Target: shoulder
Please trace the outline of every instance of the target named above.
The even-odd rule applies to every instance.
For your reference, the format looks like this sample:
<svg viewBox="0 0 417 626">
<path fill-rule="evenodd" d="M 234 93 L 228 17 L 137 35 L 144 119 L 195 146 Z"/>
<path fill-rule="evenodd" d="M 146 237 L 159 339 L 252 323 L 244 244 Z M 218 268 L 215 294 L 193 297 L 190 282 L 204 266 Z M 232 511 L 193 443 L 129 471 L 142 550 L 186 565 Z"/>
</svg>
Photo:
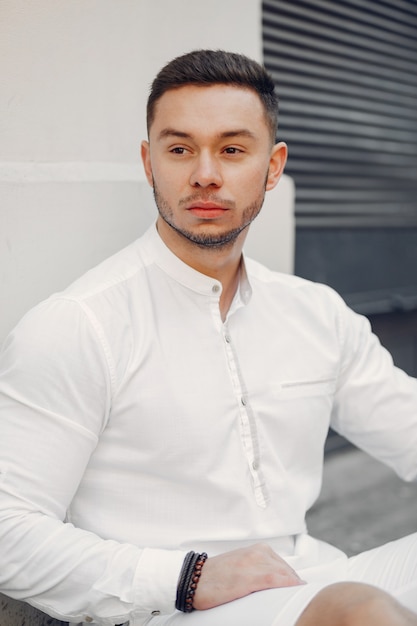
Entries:
<svg viewBox="0 0 417 626">
<path fill-rule="evenodd" d="M 312 281 L 296 276 L 273 271 L 259 263 L 250 259 L 245 259 L 248 277 L 252 290 L 252 300 L 258 312 L 267 309 L 270 318 L 282 324 L 297 324 L 307 330 L 318 333 L 322 336 L 329 334 L 336 337 L 340 345 L 345 344 L 346 339 L 351 333 L 360 334 L 365 331 L 369 333 L 369 322 L 349 308 L 340 294 L 328 285 Z"/>
<path fill-rule="evenodd" d="M 47 345 L 49 351 L 54 351 L 65 342 L 67 350 L 75 348 L 81 342 L 85 348 L 88 343 L 87 336 L 92 341 L 103 341 L 110 328 L 125 326 L 129 316 L 129 301 L 136 296 L 136 291 L 140 291 L 137 278 L 149 262 L 143 242 L 143 236 L 88 271 L 63 290 L 53 294 L 29 310 L 20 320 L 10 334 L 9 341 L 12 336 L 15 343 L 19 339 L 19 344 L 27 349 L 33 345 L 39 348 L 38 343 Z"/>
<path fill-rule="evenodd" d="M 141 239 L 135 241 L 94 267 L 81 276 L 60 293 L 55 295 L 63 297 L 76 299 L 81 301 L 90 299 L 112 289 L 117 289 L 130 281 L 141 272 L 146 265 L 146 261 L 143 254 Z"/>
<path fill-rule="evenodd" d="M 281 273 L 270 269 L 258 262 L 249 258 L 245 258 L 245 262 L 249 280 L 255 288 L 276 292 L 296 299 L 311 298 L 316 302 L 321 301 L 333 304 L 338 307 L 347 307 L 343 299 L 334 289 L 327 285 L 322 283 L 316 282 L 294 275 Z"/>
</svg>

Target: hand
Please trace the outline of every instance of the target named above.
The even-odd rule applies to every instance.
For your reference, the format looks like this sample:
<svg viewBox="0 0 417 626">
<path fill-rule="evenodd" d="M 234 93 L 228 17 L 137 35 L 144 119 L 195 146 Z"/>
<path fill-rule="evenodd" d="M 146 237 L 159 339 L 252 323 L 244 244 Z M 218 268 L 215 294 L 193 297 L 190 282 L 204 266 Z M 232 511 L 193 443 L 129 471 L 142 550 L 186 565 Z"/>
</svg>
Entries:
<svg viewBox="0 0 417 626">
<path fill-rule="evenodd" d="M 201 575 L 194 598 L 193 605 L 195 609 L 202 610 L 211 608 L 248 595 L 253 592 L 272 588 L 293 586 L 304 584 L 293 569 L 266 544 L 257 544 L 252 546 L 231 551 L 208 559 L 202 569 Z"/>
</svg>

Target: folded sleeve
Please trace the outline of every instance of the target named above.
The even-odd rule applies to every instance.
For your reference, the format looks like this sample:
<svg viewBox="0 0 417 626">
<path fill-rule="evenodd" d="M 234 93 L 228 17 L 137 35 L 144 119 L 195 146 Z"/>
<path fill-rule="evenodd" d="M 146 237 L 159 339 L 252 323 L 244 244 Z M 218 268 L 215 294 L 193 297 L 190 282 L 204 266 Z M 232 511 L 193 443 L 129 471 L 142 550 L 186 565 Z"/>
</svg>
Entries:
<svg viewBox="0 0 417 626">
<path fill-rule="evenodd" d="M 65 621 L 82 621 L 110 625 L 131 620 L 138 624 L 153 611 L 168 613 L 174 610 L 176 583 L 184 556 L 182 552 L 139 548 L 135 545 L 108 540 L 66 522 L 66 511 L 79 485 L 86 467 L 108 419 L 115 376 L 110 352 L 100 329 L 77 302 L 56 298 L 42 304 L 28 314 L 6 340 L 0 356 L 0 551 L 1 555 L 0 590 L 7 595 L 26 601 L 52 616 Z"/>
</svg>

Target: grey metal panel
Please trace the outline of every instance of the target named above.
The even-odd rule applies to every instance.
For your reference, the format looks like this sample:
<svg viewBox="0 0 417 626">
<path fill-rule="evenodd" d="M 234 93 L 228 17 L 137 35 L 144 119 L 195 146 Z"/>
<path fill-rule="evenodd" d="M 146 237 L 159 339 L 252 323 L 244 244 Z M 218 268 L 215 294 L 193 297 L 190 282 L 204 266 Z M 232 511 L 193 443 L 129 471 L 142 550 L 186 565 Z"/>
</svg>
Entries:
<svg viewBox="0 0 417 626">
<path fill-rule="evenodd" d="M 296 273 L 332 285 L 347 297 L 354 292 L 354 306 L 379 313 L 390 310 L 398 300 L 398 294 L 407 293 L 407 302 L 415 303 L 417 296 L 417 0 L 264 0 L 263 5 L 264 63 L 276 82 L 280 101 L 280 118 L 278 138 L 289 144 L 288 173 L 294 178 L 296 189 Z"/>
<path fill-rule="evenodd" d="M 353 227 L 376 222 L 379 213 L 384 225 L 403 226 L 405 220 L 415 227 L 417 215 L 417 3 L 413 0 L 396 2 L 365 0 L 298 0 L 266 0 L 263 4 L 264 63 L 275 79 L 280 97 L 280 116 L 279 137 L 289 143 L 289 159 L 287 172 L 294 177 L 297 191 L 296 202 L 297 224 L 307 225 L 313 216 L 332 227 L 341 218 L 345 225 L 347 215 Z"/>
</svg>

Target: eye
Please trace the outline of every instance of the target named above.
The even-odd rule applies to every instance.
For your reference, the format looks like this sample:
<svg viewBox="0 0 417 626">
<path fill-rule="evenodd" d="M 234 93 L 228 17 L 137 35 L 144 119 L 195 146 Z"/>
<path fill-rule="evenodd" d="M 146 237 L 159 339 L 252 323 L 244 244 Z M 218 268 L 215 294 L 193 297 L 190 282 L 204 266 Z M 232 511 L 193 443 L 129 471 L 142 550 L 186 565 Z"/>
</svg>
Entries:
<svg viewBox="0 0 417 626">
<path fill-rule="evenodd" d="M 225 147 L 224 152 L 227 154 L 232 154 L 230 155 L 237 154 L 244 152 L 242 150 L 238 148 L 233 146 L 230 146 L 226 148 Z"/>
<path fill-rule="evenodd" d="M 174 154 L 184 155 L 187 151 L 186 148 L 180 146 L 176 146 L 176 147 L 170 149 L 170 152 Z"/>
</svg>

